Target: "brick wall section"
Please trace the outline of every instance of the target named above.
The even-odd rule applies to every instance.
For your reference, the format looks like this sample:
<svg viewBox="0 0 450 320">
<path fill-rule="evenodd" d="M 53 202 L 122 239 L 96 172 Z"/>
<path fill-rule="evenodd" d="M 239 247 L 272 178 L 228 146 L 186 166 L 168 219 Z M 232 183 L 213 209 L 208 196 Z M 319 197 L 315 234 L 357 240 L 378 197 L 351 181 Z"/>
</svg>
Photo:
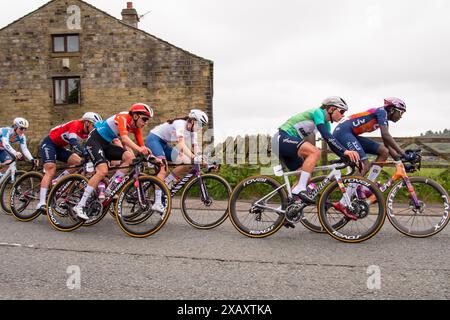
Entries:
<svg viewBox="0 0 450 320">
<path fill-rule="evenodd" d="M 151 127 L 172 117 L 185 116 L 192 107 L 199 107 L 209 114 L 212 124 L 213 74 L 213 63 L 176 47 L 142 31 L 129 26 L 88 4 L 78 0 L 54 0 L 21 19 L 0 30 L 0 126 L 6 126 L 18 115 L 30 120 L 29 139 L 41 140 L 53 126 L 80 117 L 86 111 L 98 112 L 104 117 L 126 110 L 135 102 L 144 102 L 156 105 L 155 121 L 151 122 Z M 81 105 L 53 106 L 52 78 L 58 76 L 81 76 Z M 63 34 L 66 33 L 80 33 L 80 53 L 64 54 L 52 54 L 51 34 Z M 67 8 L 71 5 L 77 5 L 81 10 L 81 30 L 69 30 L 67 26 Z M 70 58 L 70 70 L 62 68 L 62 58 Z"/>
</svg>

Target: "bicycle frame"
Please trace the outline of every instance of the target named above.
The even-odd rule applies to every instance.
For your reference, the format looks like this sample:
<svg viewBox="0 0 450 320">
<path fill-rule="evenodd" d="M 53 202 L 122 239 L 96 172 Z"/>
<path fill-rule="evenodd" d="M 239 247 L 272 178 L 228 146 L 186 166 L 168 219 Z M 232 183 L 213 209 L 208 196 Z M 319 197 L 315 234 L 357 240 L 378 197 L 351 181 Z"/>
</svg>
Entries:
<svg viewBox="0 0 450 320">
<path fill-rule="evenodd" d="M 122 182 L 117 185 L 111 192 L 109 196 L 101 203 L 104 208 L 110 205 L 110 203 L 114 200 L 114 196 L 120 192 L 120 191 L 126 184 L 132 178 L 136 180 L 135 182 L 135 186 L 138 191 L 138 199 L 140 204 L 142 205 L 143 203 L 143 196 L 142 192 L 138 178 L 141 172 L 140 167 L 140 163 L 139 165 L 135 165 L 130 173 L 125 175 L 123 178 Z M 127 169 L 131 167 L 118 167 L 113 169 L 117 170 L 122 169 Z"/>
<path fill-rule="evenodd" d="M 8 177 L 11 178 L 11 182 L 14 183 L 15 181 L 15 173 L 17 170 L 16 162 L 15 161 L 11 162 L 13 163 L 7 164 L 8 168 L 3 175 L 0 180 L 0 185 L 4 182 L 5 182 Z"/>
<path fill-rule="evenodd" d="M 405 166 L 402 161 L 395 161 L 393 162 L 375 162 L 371 165 L 377 165 L 382 166 L 388 164 L 395 164 L 396 167 L 396 171 L 390 179 L 385 183 L 379 187 L 380 191 L 384 193 L 387 190 L 393 185 L 393 183 L 401 179 L 404 181 L 416 207 L 421 207 L 415 191 L 406 172 Z M 368 201 L 373 204 L 375 196 L 371 195 L 368 199 Z"/>
<path fill-rule="evenodd" d="M 178 182 L 172 187 L 171 192 L 171 197 L 173 197 L 191 180 L 195 177 L 199 179 L 201 190 L 202 197 L 202 201 L 205 201 L 209 199 L 209 196 L 203 181 L 202 176 L 201 168 L 200 164 L 194 164 L 189 172 Z"/>
<path fill-rule="evenodd" d="M 342 192 L 346 202 L 350 208 L 352 208 L 350 199 L 346 191 L 346 189 L 342 181 L 342 175 L 341 171 L 336 168 L 342 167 L 342 164 L 335 164 L 331 165 L 325 166 L 315 168 L 314 171 L 331 171 L 327 176 L 317 187 L 312 193 L 314 200 L 320 192 L 328 185 L 333 178 L 337 181 L 339 187 Z M 291 185 L 289 180 L 289 176 L 296 176 L 301 174 L 301 170 L 297 171 L 287 172 L 283 172 L 282 167 L 277 165 L 274 170 L 275 175 L 280 177 L 283 176 L 286 183 L 281 186 L 262 198 L 253 203 L 260 208 L 269 209 L 276 212 L 280 214 L 285 214 L 285 210 L 270 208 L 259 203 L 266 201 L 278 192 L 279 189 L 285 188 L 287 189 L 289 198 L 292 199 L 293 195 Z"/>
</svg>

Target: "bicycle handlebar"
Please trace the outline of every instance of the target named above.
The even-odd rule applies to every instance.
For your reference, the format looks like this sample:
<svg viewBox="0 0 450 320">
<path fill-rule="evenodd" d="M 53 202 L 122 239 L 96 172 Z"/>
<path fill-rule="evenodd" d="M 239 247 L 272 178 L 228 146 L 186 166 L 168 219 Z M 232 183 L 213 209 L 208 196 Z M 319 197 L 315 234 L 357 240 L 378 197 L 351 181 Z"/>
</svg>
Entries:
<svg viewBox="0 0 450 320">
<path fill-rule="evenodd" d="M 360 161 L 357 163 L 352 162 L 349 157 L 344 156 L 339 159 L 334 160 L 330 161 L 330 164 L 335 164 L 339 165 L 336 168 L 336 169 L 341 170 L 347 168 L 345 167 L 350 167 L 351 169 L 351 171 L 349 175 L 353 175 L 358 167 L 359 171 L 362 171 L 362 162 Z"/>
</svg>

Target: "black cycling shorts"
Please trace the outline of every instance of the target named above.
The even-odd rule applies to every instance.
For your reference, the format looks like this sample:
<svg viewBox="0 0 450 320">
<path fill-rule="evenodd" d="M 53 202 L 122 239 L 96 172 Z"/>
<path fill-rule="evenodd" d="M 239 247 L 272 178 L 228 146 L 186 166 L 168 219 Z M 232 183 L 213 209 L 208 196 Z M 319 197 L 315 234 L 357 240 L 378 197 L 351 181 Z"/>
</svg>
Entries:
<svg viewBox="0 0 450 320">
<path fill-rule="evenodd" d="M 282 130 L 278 130 L 280 131 L 274 135 L 272 139 L 272 152 L 279 157 L 282 163 L 291 171 L 295 171 L 299 169 L 303 165 L 304 159 L 298 156 L 298 151 L 305 141 L 301 138 L 292 136 Z"/>
<path fill-rule="evenodd" d="M 74 153 L 62 147 L 56 146 L 48 135 L 43 141 L 40 146 L 39 151 L 43 164 L 52 163 L 56 163 L 56 161 L 60 161 L 66 163 L 72 155 Z"/>
<path fill-rule="evenodd" d="M 91 160 L 94 163 L 94 167 L 96 167 L 100 164 L 104 163 L 108 163 L 108 161 L 121 161 L 126 150 L 118 146 L 108 142 L 101 137 L 97 130 L 93 130 L 89 136 L 86 142 L 85 148 L 88 153 Z"/>
</svg>

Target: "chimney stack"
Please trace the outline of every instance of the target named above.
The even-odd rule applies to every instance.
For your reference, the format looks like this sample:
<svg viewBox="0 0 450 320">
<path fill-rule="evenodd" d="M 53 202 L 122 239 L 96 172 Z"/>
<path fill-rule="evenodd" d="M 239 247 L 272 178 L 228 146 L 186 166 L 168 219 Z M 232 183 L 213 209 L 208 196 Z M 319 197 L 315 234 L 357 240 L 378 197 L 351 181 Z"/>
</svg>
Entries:
<svg viewBox="0 0 450 320">
<path fill-rule="evenodd" d="M 122 10 L 122 21 L 127 24 L 133 27 L 138 28 L 138 23 L 140 20 L 138 15 L 136 9 L 133 8 L 133 3 L 131 2 L 127 2 L 127 8 Z"/>
</svg>

